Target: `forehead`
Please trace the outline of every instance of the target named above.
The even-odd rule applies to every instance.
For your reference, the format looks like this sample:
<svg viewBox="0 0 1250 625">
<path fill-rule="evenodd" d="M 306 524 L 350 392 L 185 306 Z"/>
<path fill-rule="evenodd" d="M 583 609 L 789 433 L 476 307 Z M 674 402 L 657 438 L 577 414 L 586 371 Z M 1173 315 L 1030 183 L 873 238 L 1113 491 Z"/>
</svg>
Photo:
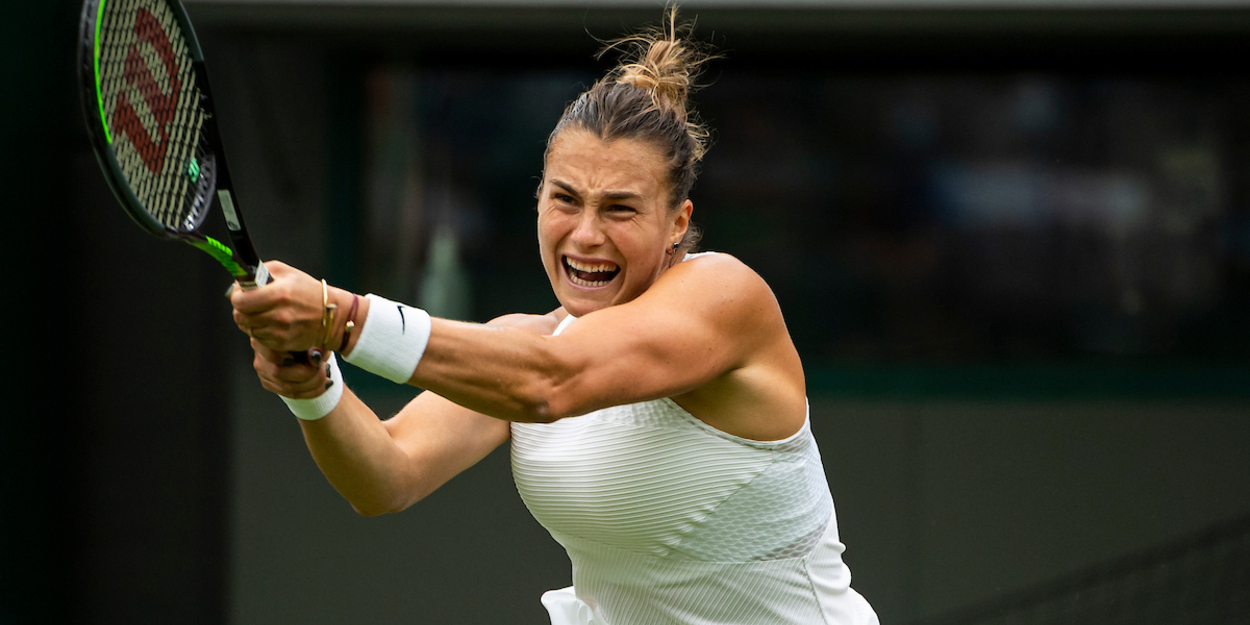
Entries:
<svg viewBox="0 0 1250 625">
<path fill-rule="evenodd" d="M 644 192 L 654 192 L 662 188 L 667 174 L 660 150 L 649 143 L 632 139 L 620 139 L 605 141 L 584 130 L 570 129 L 560 133 L 552 143 L 548 152 L 545 173 L 546 180 L 556 179 L 582 187 L 586 190 L 628 188 Z"/>
</svg>

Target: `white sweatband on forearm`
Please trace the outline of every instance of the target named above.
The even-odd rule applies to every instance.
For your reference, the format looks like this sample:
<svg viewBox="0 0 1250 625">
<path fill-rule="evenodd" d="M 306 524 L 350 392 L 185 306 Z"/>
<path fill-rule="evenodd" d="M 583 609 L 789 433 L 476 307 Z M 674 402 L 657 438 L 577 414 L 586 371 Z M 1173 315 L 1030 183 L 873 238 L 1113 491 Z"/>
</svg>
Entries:
<svg viewBox="0 0 1250 625">
<path fill-rule="evenodd" d="M 294 415 L 303 420 L 309 421 L 321 419 L 334 409 L 342 397 L 344 386 L 342 375 L 333 352 L 330 352 L 328 358 L 325 362 L 330 379 L 330 384 L 320 396 L 310 399 L 294 399 L 279 395 L 285 403 Z"/>
<path fill-rule="evenodd" d="M 344 356 L 347 361 L 369 372 L 397 383 L 406 384 L 412 376 L 425 351 L 431 332 L 431 320 L 429 314 L 422 310 L 392 301 L 373 294 L 369 294 L 370 307 L 362 329 L 350 355 Z"/>
</svg>

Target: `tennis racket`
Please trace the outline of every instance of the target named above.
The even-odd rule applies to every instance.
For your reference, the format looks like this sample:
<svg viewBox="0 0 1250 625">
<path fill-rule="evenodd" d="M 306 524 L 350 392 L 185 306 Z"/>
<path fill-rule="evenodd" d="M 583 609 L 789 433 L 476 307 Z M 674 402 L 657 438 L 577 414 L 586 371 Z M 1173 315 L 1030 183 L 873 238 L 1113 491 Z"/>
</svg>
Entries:
<svg viewBox="0 0 1250 625">
<path fill-rule="evenodd" d="M 178 0 L 85 0 L 81 17 L 78 67 L 82 105 L 94 150 L 109 185 L 124 209 L 143 229 L 163 239 L 181 240 L 207 253 L 223 265 L 245 289 L 267 284 L 269 274 L 259 259 L 249 237 L 235 197 L 217 124 L 201 49 L 184 8 Z M 234 249 L 199 232 L 215 200 L 221 208 Z"/>
</svg>

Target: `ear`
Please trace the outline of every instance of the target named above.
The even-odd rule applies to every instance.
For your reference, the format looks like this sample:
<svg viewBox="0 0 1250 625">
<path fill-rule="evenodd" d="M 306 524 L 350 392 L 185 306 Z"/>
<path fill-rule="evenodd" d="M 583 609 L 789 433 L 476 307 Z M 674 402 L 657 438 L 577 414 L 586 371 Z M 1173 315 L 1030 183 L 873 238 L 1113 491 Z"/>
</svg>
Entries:
<svg viewBox="0 0 1250 625">
<path fill-rule="evenodd" d="M 685 234 L 689 227 L 693 209 L 693 204 L 691 200 L 686 199 L 673 214 L 673 220 L 669 245 L 680 242 L 684 238 Z"/>
</svg>

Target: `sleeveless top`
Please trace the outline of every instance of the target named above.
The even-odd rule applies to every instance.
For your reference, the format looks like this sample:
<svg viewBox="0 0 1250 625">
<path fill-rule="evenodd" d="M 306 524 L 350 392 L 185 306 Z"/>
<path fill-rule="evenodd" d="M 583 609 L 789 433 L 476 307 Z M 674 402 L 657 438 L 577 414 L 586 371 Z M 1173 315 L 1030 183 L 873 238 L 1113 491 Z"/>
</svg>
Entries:
<svg viewBox="0 0 1250 625">
<path fill-rule="evenodd" d="M 512 423 L 512 469 L 519 493 L 532 514 L 566 550 L 573 564 L 573 586 L 543 594 L 553 625 L 874 624 L 878 621 L 869 604 L 850 587 L 850 573 L 842 562 L 833 503 L 808 418 L 798 433 L 780 441 L 756 441 L 733 436 L 703 423 L 668 398 L 612 407 L 548 424 Z M 576 320 L 570 316 L 557 327 L 556 335 Z"/>
</svg>

